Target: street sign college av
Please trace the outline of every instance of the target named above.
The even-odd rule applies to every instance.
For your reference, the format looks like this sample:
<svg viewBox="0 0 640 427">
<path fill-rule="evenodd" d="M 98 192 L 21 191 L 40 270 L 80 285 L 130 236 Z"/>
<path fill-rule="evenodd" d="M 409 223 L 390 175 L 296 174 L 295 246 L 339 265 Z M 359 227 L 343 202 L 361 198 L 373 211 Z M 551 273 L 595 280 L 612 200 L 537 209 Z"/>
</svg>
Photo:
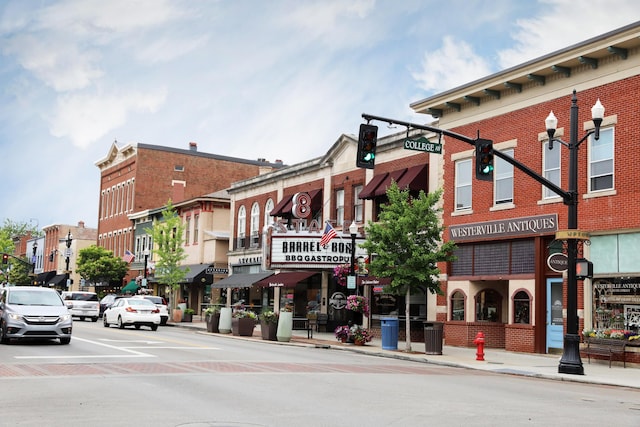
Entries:
<svg viewBox="0 0 640 427">
<path fill-rule="evenodd" d="M 410 150 L 428 152 L 442 154 L 442 145 L 439 143 L 432 143 L 426 137 L 421 137 L 416 139 L 405 139 L 404 144 L 404 149 L 408 149 Z"/>
</svg>

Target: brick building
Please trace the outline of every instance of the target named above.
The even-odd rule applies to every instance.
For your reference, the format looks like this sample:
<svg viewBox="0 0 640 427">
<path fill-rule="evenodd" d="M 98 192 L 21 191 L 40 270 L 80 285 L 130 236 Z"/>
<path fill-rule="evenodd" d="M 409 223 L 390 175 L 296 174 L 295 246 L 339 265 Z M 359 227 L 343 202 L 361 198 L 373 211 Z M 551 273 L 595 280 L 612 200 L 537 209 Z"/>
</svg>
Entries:
<svg viewBox="0 0 640 427">
<path fill-rule="evenodd" d="M 282 166 L 281 162 L 270 163 L 263 159 L 249 160 L 199 152 L 196 143 L 191 142 L 188 149 L 182 149 L 145 144 L 119 146 L 114 142 L 106 156 L 95 163 L 101 172 L 97 240 L 98 245 L 110 250 L 118 257 L 123 257 L 127 251 L 134 253 L 134 226 L 129 216 L 136 212 L 163 207 L 170 200 L 175 204 L 183 201 L 228 188 L 232 182 L 255 176 Z M 139 271 L 132 269 L 125 279 L 125 284 L 138 275 Z"/>
<path fill-rule="evenodd" d="M 577 282 L 579 330 L 595 328 L 616 328 L 637 330 L 640 325 L 640 187 L 636 173 L 640 155 L 634 148 L 637 139 L 640 110 L 636 95 L 640 92 L 640 25 L 634 24 L 412 104 L 414 111 L 438 116 L 440 128 L 473 137 L 479 132 L 481 137 L 492 140 L 494 149 L 512 157 L 564 189 L 568 189 L 569 150 L 559 142 L 550 147 L 544 119 L 553 111 L 558 120 L 557 136 L 568 142 L 572 93 L 577 90 L 579 138 L 594 128 L 590 109 L 599 99 L 606 108 L 598 141 L 589 136 L 578 148 L 578 228 L 591 236 L 579 249 L 578 258 L 583 256 L 594 263 L 594 279 Z M 448 230 L 445 237 L 458 243 L 457 261 L 442 267 L 445 295 L 438 298 L 436 317 L 445 323 L 444 335 L 448 344 L 471 346 L 478 330 L 487 335 L 486 346 L 516 351 L 545 353 L 562 348 L 567 316 L 566 305 L 566 273 L 546 262 L 552 254 L 565 254 L 564 240 L 556 238 L 556 231 L 569 229 L 567 208 L 560 197 L 504 160 L 496 158 L 493 179 L 489 182 L 474 179 L 474 148 L 462 141 L 445 137 L 443 187 L 445 192 L 444 223 Z"/>
</svg>

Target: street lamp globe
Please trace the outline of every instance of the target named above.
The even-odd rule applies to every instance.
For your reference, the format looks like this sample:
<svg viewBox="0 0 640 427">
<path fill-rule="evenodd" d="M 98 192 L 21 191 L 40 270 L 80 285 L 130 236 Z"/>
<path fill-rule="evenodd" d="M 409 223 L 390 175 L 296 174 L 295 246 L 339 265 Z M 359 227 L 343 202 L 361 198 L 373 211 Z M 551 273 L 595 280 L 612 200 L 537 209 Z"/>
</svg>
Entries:
<svg viewBox="0 0 640 427">
<path fill-rule="evenodd" d="M 358 226 L 354 220 L 350 225 L 349 227 L 349 231 L 351 235 L 356 235 L 358 232 Z"/>
</svg>

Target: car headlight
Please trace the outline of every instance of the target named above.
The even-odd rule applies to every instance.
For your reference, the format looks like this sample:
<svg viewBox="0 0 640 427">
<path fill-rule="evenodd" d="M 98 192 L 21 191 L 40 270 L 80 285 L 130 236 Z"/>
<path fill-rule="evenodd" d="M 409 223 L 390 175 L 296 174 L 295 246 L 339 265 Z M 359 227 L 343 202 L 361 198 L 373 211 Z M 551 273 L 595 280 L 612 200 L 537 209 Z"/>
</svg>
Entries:
<svg viewBox="0 0 640 427">
<path fill-rule="evenodd" d="M 11 320 L 22 321 L 23 321 L 23 316 L 19 314 L 15 313 L 9 313 L 8 315 Z"/>
<path fill-rule="evenodd" d="M 70 319 L 71 317 L 71 315 L 69 314 L 64 314 L 66 315 L 61 315 L 60 318 L 61 321 L 66 321 Z"/>
</svg>

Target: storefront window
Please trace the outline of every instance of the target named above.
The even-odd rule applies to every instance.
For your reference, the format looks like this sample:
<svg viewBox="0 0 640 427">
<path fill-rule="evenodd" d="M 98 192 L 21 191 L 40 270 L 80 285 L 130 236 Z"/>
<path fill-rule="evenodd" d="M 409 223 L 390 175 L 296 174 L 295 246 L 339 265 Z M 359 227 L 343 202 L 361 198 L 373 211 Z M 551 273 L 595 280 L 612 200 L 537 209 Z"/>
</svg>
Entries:
<svg viewBox="0 0 640 427">
<path fill-rule="evenodd" d="M 593 290 L 593 326 L 596 331 L 617 330 L 627 330 L 636 333 L 640 332 L 640 282 L 637 278 L 627 279 L 613 278 L 611 279 L 599 279 L 594 281 Z"/>
<path fill-rule="evenodd" d="M 490 289 L 479 292 L 476 296 L 476 321 L 483 321 L 496 322 L 500 321 L 501 315 L 500 311 L 501 303 L 501 296 L 497 291 Z"/>
<path fill-rule="evenodd" d="M 461 291 L 457 291 L 452 294 L 451 299 L 451 320 L 456 321 L 465 321 L 465 295 Z"/>
<path fill-rule="evenodd" d="M 520 291 L 515 294 L 514 299 L 514 323 L 526 324 L 530 324 L 530 298 L 526 291 Z"/>
</svg>

